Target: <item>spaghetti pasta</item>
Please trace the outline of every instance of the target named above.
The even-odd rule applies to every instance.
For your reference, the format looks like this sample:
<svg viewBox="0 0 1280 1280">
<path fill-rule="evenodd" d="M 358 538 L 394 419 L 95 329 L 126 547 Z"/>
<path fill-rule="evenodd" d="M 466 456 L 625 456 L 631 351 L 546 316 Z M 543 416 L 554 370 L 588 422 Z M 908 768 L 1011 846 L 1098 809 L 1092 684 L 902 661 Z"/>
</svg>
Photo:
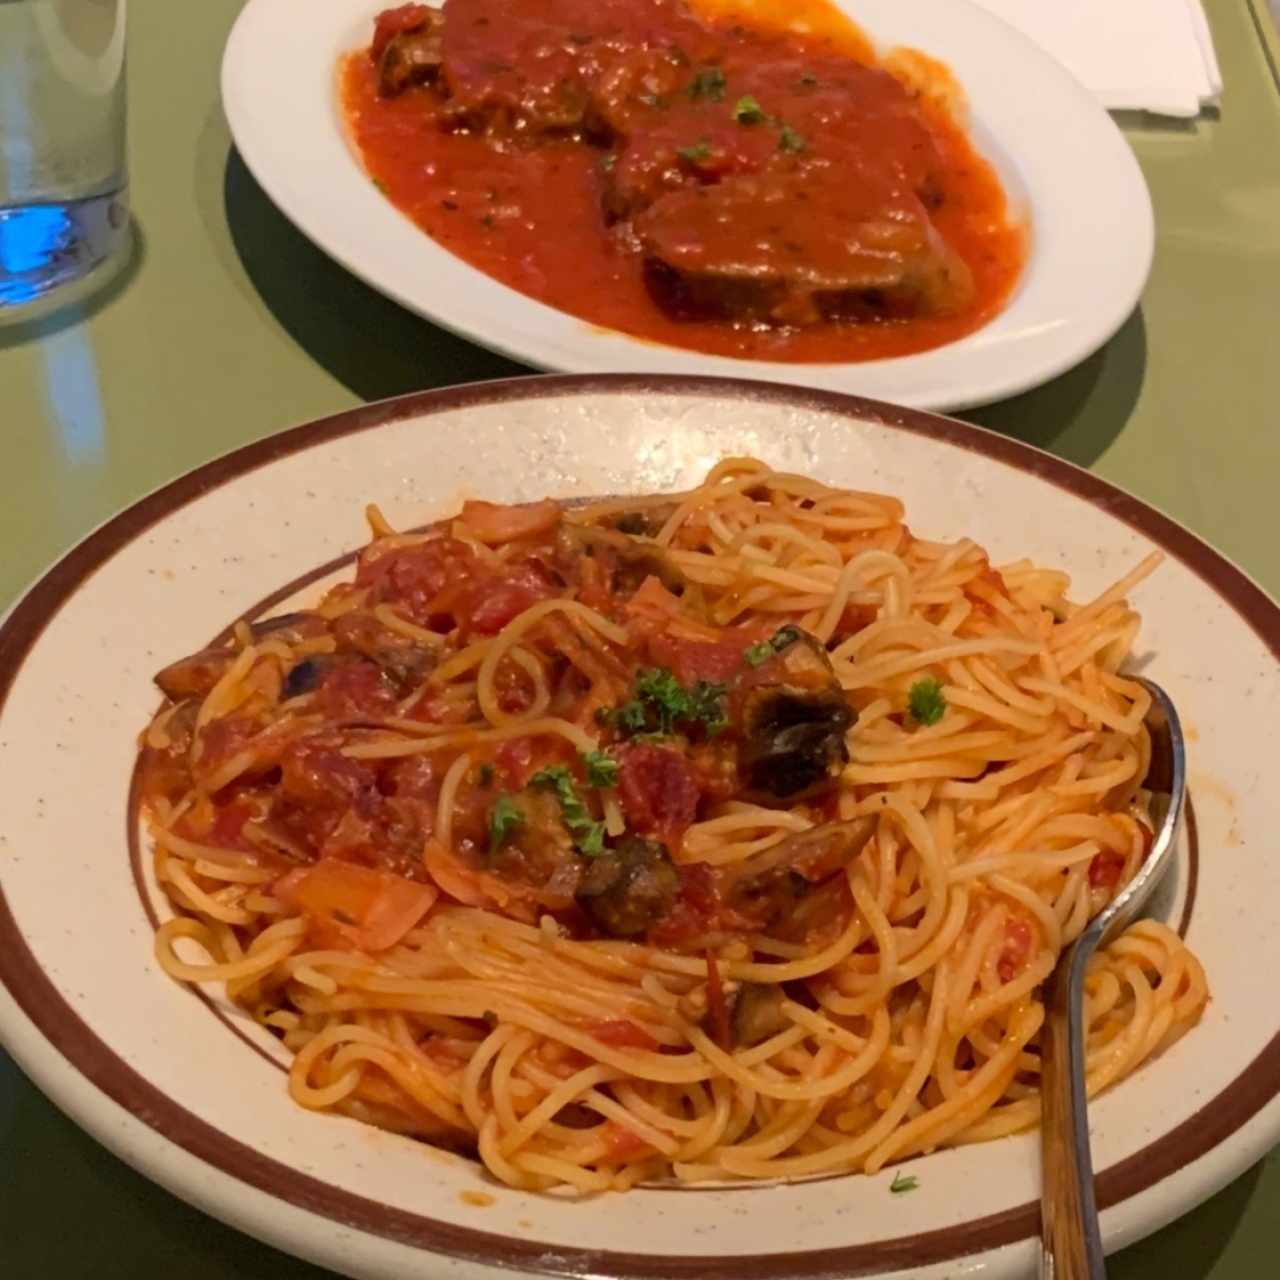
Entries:
<svg viewBox="0 0 1280 1280">
<path fill-rule="evenodd" d="M 157 876 L 177 911 L 155 938 L 160 965 L 181 981 L 226 983 L 227 995 L 293 1052 L 288 1088 L 294 1100 L 478 1155 L 494 1178 L 523 1189 L 621 1190 L 648 1180 L 766 1179 L 867 1171 L 945 1146 L 1009 1135 L 1038 1121 L 1040 987 L 1062 951 L 1139 868 L 1148 850 L 1146 691 L 1121 673 L 1140 620 L 1127 597 L 1159 563 L 1153 555 L 1089 604 L 1070 603 L 1066 575 L 1019 561 L 998 571 L 975 541 L 929 542 L 909 532 L 901 503 L 729 458 L 694 491 L 576 507 L 465 505 L 457 520 L 400 535 L 375 507 L 354 577 L 310 610 L 235 628 L 230 640 L 175 663 L 157 676 L 167 702 L 141 737 L 140 770 Z M 1195 1024 L 1209 995 L 1201 965 L 1170 928 L 1143 920 L 1094 959 L 1087 981 L 1089 1094 L 1121 1080 Z"/>
</svg>

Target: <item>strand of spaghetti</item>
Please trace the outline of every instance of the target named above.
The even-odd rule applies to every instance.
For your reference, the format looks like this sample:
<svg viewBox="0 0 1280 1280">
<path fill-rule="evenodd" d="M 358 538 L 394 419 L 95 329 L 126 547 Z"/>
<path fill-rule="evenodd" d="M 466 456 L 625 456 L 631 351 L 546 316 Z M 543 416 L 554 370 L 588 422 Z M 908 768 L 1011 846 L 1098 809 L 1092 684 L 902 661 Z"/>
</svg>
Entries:
<svg viewBox="0 0 1280 1280">
<path fill-rule="evenodd" d="M 211 956 L 218 953 L 209 925 L 189 917 L 175 917 L 160 926 L 155 937 L 155 954 L 158 962 L 171 976 L 192 982 L 225 981 L 268 972 L 297 946 L 303 935 L 305 924 L 299 919 L 281 922 L 271 926 L 255 938 L 253 946 L 243 959 L 227 963 L 193 964 L 184 961 L 177 955 L 174 945 L 181 937 L 200 943 Z"/>
<path fill-rule="evenodd" d="M 439 794 L 434 832 L 441 845 L 448 848 L 451 843 L 453 809 L 457 791 L 471 763 L 470 755 L 463 751 L 451 764 L 442 782 Z"/>
<path fill-rule="evenodd" d="M 627 631 L 581 603 L 570 599 L 554 599 L 538 603 L 525 610 L 505 627 L 488 647 L 480 664 L 477 680 L 477 696 L 482 713 L 490 724 L 499 727 L 515 719 L 501 708 L 493 683 L 498 664 L 506 651 L 523 635 L 551 614 L 560 612 L 578 617 L 617 645 L 626 645 L 629 638 Z"/>
<path fill-rule="evenodd" d="M 993 635 L 982 639 L 961 641 L 901 657 L 888 657 L 871 661 L 865 664 L 847 667 L 841 676 L 841 684 L 848 689 L 859 689 L 873 686 L 901 674 L 944 663 L 954 658 L 1000 653 L 1030 656 L 1037 656 L 1042 649 L 1038 643 L 1016 638 Z"/>
<path fill-rule="evenodd" d="M 502 1155 L 510 1157 L 546 1123 L 565 1107 L 596 1085 L 612 1078 L 616 1074 L 605 1065 L 595 1064 L 576 1073 L 561 1083 L 531 1111 L 498 1139 L 498 1148 Z"/>
<path fill-rule="evenodd" d="M 1051 642 L 1054 649 L 1060 649 L 1078 631 L 1111 604 L 1125 599 L 1132 590 L 1158 567 L 1164 557 L 1162 552 L 1157 551 L 1149 554 L 1136 566 L 1091 602 L 1075 611 L 1055 629 Z"/>
<path fill-rule="evenodd" d="M 1149 694 L 1145 700 L 1145 705 L 1140 700 L 1125 717 L 1117 714 L 1096 699 L 1091 699 L 1059 683 L 1054 683 L 1029 676 L 1020 677 L 1019 684 L 1027 690 L 1044 693 L 1079 710 L 1090 719 L 1127 736 L 1136 735 L 1150 704 Z"/>
<path fill-rule="evenodd" d="M 858 1137 L 809 1155 L 780 1158 L 764 1163 L 741 1157 L 731 1150 L 719 1152 L 719 1162 L 726 1170 L 750 1176 L 802 1176 L 832 1168 L 854 1167 L 856 1161 L 872 1150 L 896 1128 L 921 1090 L 931 1070 L 941 1036 L 948 991 L 948 975 L 944 965 L 936 973 L 923 1035 L 911 1068 L 878 1121 Z"/>
<path fill-rule="evenodd" d="M 821 1079 L 793 1083 L 749 1071 L 732 1055 L 719 1048 L 701 1028 L 690 1025 L 687 1029 L 688 1038 L 699 1053 L 726 1076 L 749 1088 L 757 1095 L 781 1100 L 810 1102 L 831 1097 L 846 1090 L 869 1073 L 880 1059 L 889 1042 L 890 1023 L 887 1011 L 880 1007 L 872 1016 L 871 1030 L 860 1052 L 842 1068 Z"/>
<path fill-rule="evenodd" d="M 453 747 L 474 747 L 487 743 L 503 742 L 513 738 L 552 735 L 563 737 L 580 751 L 589 752 L 598 749 L 599 743 L 578 726 L 560 718 L 547 716 L 540 719 L 497 728 L 461 729 L 442 733 L 430 739 L 406 742 L 399 740 L 363 742 L 342 748 L 342 754 L 353 759 L 386 759 L 429 753 Z"/>
<path fill-rule="evenodd" d="M 1015 1067 L 1018 1056 L 1043 1022 L 1043 1011 L 1041 1006 L 1027 1006 L 1012 1023 L 1000 1050 L 981 1066 L 957 1095 L 900 1126 L 868 1154 L 864 1167 L 867 1173 L 876 1173 L 890 1159 L 933 1145 L 969 1123 L 972 1115 L 990 1104 L 982 1095 L 990 1090 L 992 1102 L 999 1097 Z"/>
</svg>

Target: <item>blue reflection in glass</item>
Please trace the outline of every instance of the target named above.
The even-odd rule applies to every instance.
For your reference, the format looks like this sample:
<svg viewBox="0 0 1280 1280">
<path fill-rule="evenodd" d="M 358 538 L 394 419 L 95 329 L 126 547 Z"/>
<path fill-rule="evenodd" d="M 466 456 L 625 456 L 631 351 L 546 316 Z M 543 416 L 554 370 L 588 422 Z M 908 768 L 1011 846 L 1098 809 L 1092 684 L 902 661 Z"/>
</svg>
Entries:
<svg viewBox="0 0 1280 1280">
<path fill-rule="evenodd" d="M 74 235 L 74 224 L 63 205 L 37 205 L 23 208 L 0 210 L 0 305 L 11 305 L 34 300 L 47 284 L 57 258 L 66 251 Z"/>
</svg>

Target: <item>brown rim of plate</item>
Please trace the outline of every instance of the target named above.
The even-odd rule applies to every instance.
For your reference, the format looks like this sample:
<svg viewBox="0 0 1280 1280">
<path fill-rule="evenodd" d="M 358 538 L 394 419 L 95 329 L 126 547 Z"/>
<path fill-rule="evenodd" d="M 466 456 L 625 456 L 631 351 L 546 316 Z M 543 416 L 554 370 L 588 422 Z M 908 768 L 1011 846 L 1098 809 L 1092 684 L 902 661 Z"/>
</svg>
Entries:
<svg viewBox="0 0 1280 1280">
<path fill-rule="evenodd" d="M 1038 1231 L 1038 1203 L 1032 1202 L 949 1228 L 836 1249 L 755 1256 L 657 1255 L 568 1248 L 511 1238 L 388 1207 L 286 1166 L 210 1125 L 151 1084 L 103 1042 L 64 999 L 27 945 L 0 886 L 0 978 L 28 1019 L 79 1073 L 152 1130 L 239 1181 L 337 1224 L 456 1259 L 542 1274 L 674 1280 L 730 1273 L 752 1280 L 837 1280 L 929 1265 L 1023 1241 Z M 954 445 L 1047 481 L 1124 522 L 1178 559 L 1234 610 L 1280 660 L 1280 608 L 1235 565 L 1167 516 L 1090 473 L 1022 442 L 946 417 L 839 394 L 741 379 L 618 374 L 545 376 L 479 383 L 410 395 L 357 408 L 267 437 L 205 464 L 141 499 L 77 544 L 30 589 L 0 626 L 0 711 L 26 657 L 60 608 L 101 565 L 168 514 L 248 472 L 312 446 L 403 419 L 507 401 L 591 393 L 717 396 L 819 410 Z M 1201 1157 L 1245 1125 L 1280 1091 L 1280 1031 L 1236 1079 L 1182 1124 L 1097 1176 L 1098 1207 L 1107 1208 L 1140 1193 Z"/>
</svg>

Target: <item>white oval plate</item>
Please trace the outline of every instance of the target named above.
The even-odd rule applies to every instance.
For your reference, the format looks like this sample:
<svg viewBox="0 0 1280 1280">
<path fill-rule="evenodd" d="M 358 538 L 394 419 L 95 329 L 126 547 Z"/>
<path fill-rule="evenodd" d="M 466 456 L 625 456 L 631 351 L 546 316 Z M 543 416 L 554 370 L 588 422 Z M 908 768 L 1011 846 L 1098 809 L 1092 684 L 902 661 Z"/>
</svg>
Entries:
<svg viewBox="0 0 1280 1280">
<path fill-rule="evenodd" d="M 368 43 L 371 17 L 393 0 L 248 0 L 229 38 L 222 67 L 222 97 L 236 147 L 263 189 L 300 230 L 343 266 L 402 305 L 484 346 L 544 369 L 573 372 L 662 372 L 763 378 L 843 391 L 924 408 L 954 409 L 986 403 L 1038 385 L 1078 363 L 1109 340 L 1137 304 L 1150 269 L 1155 237 L 1150 197 L 1129 145 L 1094 98 L 1061 66 L 1018 32 L 966 0 L 836 0 L 882 48 L 917 47 L 949 64 L 969 97 L 974 142 L 997 169 L 1015 209 L 1031 226 L 1031 249 L 1024 275 L 1006 309 L 981 329 L 955 343 L 917 355 L 859 363 L 799 364 L 743 360 L 672 348 L 596 327 L 500 284 L 442 248 L 381 196 L 361 168 L 342 130 L 335 69 L 340 55 Z"/>
<path fill-rule="evenodd" d="M 948 419 L 822 393 L 746 382 L 624 376 L 527 379 L 443 390 L 367 406 L 254 443 L 157 491 L 91 535 L 41 580 L 0 626 L 0 776 L 7 780 L 0 854 L 0 1036 L 29 1075 L 97 1138 L 172 1191 L 243 1230 L 356 1277 L 435 1275 L 487 1280 L 511 1270 L 632 1280 L 822 1280 L 863 1275 L 1012 1277 L 1029 1273 L 1035 1255 L 1037 1139 L 1033 1134 L 917 1159 L 918 1192 L 891 1197 L 890 1174 L 731 1190 L 642 1189 L 580 1203 L 493 1186 L 475 1165 L 349 1120 L 303 1111 L 287 1098 L 278 1043 L 216 997 L 203 1001 L 165 976 L 152 959 L 150 913 L 167 914 L 141 857 L 137 882 L 130 873 L 129 788 L 137 733 L 158 702 L 150 675 L 171 656 L 197 648 L 241 613 L 315 598 L 336 560 L 364 541 L 362 509 L 375 498 L 394 524 L 409 526 L 448 514 L 468 494 L 511 500 L 656 491 L 690 485 L 724 454 L 750 454 L 828 482 L 901 494 L 913 529 L 927 537 L 980 539 L 997 563 L 1024 555 L 1069 569 L 1084 598 L 1159 545 L 1171 558 L 1140 590 L 1143 669 L 1169 689 L 1189 728 L 1198 863 L 1187 845 L 1174 891 L 1161 906 L 1205 962 L 1213 997 L 1200 1027 L 1097 1103 L 1091 1113 L 1106 1245 L 1115 1249 L 1171 1220 L 1236 1176 L 1280 1138 L 1280 1018 L 1272 986 L 1280 965 L 1280 861 L 1270 856 L 1280 821 L 1280 792 L 1262 782 L 1280 712 L 1280 609 L 1239 571 L 1178 525 L 1085 472 L 1027 446 Z M 483 1186 L 496 1201 L 482 1210 L 460 1197 Z"/>
</svg>

